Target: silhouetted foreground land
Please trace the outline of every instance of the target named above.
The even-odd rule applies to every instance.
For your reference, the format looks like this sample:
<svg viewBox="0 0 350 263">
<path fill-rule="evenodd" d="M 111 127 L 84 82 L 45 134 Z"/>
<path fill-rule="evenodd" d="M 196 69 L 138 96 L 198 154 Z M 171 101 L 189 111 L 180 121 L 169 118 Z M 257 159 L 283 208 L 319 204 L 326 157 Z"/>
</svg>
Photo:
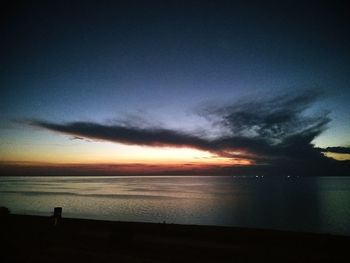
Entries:
<svg viewBox="0 0 350 263">
<path fill-rule="evenodd" d="M 1 219 L 1 262 L 146 262 L 350 262 L 350 237 L 299 233 L 268 230 L 247 229 L 224 227 L 145 223 L 117 222 L 63 218 L 55 228 L 52 219 L 47 217 L 16 215 L 10 215 Z"/>
</svg>

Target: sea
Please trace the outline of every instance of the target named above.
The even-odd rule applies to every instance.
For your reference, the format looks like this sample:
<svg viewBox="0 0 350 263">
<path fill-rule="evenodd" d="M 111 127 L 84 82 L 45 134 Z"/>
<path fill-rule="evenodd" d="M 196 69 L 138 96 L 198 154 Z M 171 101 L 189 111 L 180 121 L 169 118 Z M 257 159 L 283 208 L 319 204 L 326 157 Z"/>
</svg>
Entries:
<svg viewBox="0 0 350 263">
<path fill-rule="evenodd" d="M 8 207 L 13 214 L 39 215 L 50 216 L 53 212 L 54 207 L 63 207 L 63 217 L 119 221 L 127 221 L 203 225 L 212 225 L 285 230 L 344 235 L 350 236 L 350 177 L 302 177 L 280 176 L 271 177 L 255 176 L 112 176 L 105 177 L 99 176 L 53 176 L 49 177 L 38 176 L 24 177 L 0 177 L 0 206 Z"/>
</svg>

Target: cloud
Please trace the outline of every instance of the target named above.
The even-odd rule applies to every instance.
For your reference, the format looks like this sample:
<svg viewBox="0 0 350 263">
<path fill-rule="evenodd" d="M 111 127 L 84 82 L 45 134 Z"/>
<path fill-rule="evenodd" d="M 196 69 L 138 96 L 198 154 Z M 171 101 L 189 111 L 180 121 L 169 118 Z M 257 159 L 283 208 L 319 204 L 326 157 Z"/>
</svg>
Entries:
<svg viewBox="0 0 350 263">
<path fill-rule="evenodd" d="M 212 121 L 216 126 L 220 126 L 229 135 L 224 138 L 217 140 L 217 143 L 230 147 L 239 147 L 256 154 L 267 156 L 281 156 L 297 158 L 301 157 L 304 158 L 308 155 L 319 154 L 313 149 L 312 141 L 325 130 L 330 120 L 326 111 L 318 115 L 311 116 L 303 114 L 311 106 L 313 102 L 319 98 L 319 94 L 312 92 L 306 92 L 302 94 L 280 96 L 267 100 L 256 100 L 244 101 L 231 105 L 216 107 L 208 107 L 201 109 L 201 115 Z"/>
<path fill-rule="evenodd" d="M 324 148 L 319 148 L 321 152 L 328 152 L 335 153 L 346 154 L 350 154 L 350 147 L 328 147 Z"/>
<path fill-rule="evenodd" d="M 223 157 L 235 159 L 241 158 L 249 159 L 261 170 L 266 167 L 284 169 L 288 167 L 294 171 L 309 170 L 313 167 L 323 168 L 333 166 L 334 162 L 321 153 L 325 151 L 348 153 L 348 148 L 342 147 L 331 147 L 321 150 L 313 146 L 312 141 L 326 129 L 330 119 L 325 111 L 315 114 L 306 114 L 314 102 L 319 98 L 320 94 L 310 91 L 299 94 L 279 96 L 266 100 L 251 99 L 223 106 L 209 105 L 202 107 L 199 111 L 200 116 L 207 118 L 215 127 L 222 131 L 221 135 L 214 137 L 204 137 L 205 132 L 195 133 L 183 132 L 179 130 L 171 130 L 156 126 L 137 124 L 135 120 L 125 121 L 121 123 L 107 125 L 89 122 L 56 123 L 40 120 L 31 120 L 30 124 L 42 128 L 66 134 L 89 139 L 109 141 L 132 145 L 167 147 L 190 147 L 210 152 Z"/>
<path fill-rule="evenodd" d="M 78 137 L 115 142 L 131 145 L 153 146 L 166 147 L 191 147 L 206 150 L 211 149 L 210 144 L 208 141 L 197 136 L 167 129 L 159 128 L 139 128 L 134 126 L 116 125 L 106 125 L 89 122 L 75 122 L 59 124 L 37 120 L 33 120 L 29 122 L 31 125 L 66 134 L 72 135 Z"/>
</svg>

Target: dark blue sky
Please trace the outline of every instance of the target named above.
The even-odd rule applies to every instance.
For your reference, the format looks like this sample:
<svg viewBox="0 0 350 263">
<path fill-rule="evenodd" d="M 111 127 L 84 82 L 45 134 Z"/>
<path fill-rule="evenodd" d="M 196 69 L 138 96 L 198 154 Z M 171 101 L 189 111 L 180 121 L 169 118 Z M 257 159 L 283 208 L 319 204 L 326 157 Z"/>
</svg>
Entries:
<svg viewBox="0 0 350 263">
<path fill-rule="evenodd" d="M 9 119 L 36 118 L 52 122 L 81 121 L 109 122 L 122 119 L 143 118 L 162 126 L 184 130 L 208 128 L 206 121 L 195 114 L 198 105 L 205 103 L 224 104 L 249 98 L 264 99 L 279 94 L 295 94 L 309 89 L 324 93 L 313 107 L 313 111 L 331 110 L 329 128 L 316 140 L 319 146 L 349 146 L 350 125 L 349 121 L 350 77 L 350 25 L 345 1 L 287 1 L 283 3 L 268 1 L 86 1 L 72 3 L 68 1 L 15 1 L 4 8 L 6 15 L 1 27 L 3 34 L 2 46 L 1 87 L 0 107 L 3 135 L 8 131 L 6 124 Z"/>
</svg>

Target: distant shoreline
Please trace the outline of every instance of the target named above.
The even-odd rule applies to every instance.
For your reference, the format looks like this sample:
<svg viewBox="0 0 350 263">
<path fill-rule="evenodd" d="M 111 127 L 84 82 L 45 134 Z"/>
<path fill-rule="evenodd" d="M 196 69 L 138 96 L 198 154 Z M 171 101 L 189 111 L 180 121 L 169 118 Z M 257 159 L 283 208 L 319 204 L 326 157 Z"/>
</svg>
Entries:
<svg viewBox="0 0 350 263">
<path fill-rule="evenodd" d="M 298 178 L 321 177 L 350 177 L 350 173 L 349 175 L 304 175 L 297 176 L 293 175 L 220 175 L 202 174 L 204 175 L 196 174 L 190 174 L 186 175 L 174 174 L 175 175 L 170 174 L 162 175 L 158 174 L 154 175 L 150 174 L 130 175 L 16 175 L 1 175 L 0 173 L 0 178 L 3 177 L 230 177 L 263 178 Z"/>
</svg>

